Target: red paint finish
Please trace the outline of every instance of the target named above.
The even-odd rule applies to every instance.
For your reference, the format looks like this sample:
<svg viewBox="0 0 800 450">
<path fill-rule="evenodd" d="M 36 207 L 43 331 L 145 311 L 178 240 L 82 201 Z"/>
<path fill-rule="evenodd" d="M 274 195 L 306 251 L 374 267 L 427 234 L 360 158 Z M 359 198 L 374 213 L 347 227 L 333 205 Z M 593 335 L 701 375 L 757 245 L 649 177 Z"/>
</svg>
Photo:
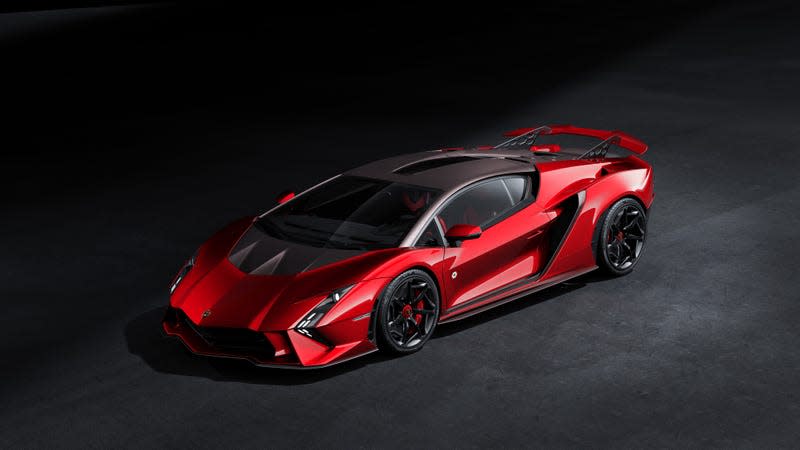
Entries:
<svg viewBox="0 0 800 450">
<path fill-rule="evenodd" d="M 537 152 L 541 152 L 556 153 L 561 151 L 561 146 L 558 144 L 549 144 L 545 145 L 532 145 L 530 148 L 531 151 Z"/>
<path fill-rule="evenodd" d="M 171 311 L 182 311 L 189 323 L 164 319 L 164 329 L 167 334 L 179 337 L 192 352 L 205 355 L 242 358 L 260 365 L 283 367 L 322 367 L 377 350 L 374 337 L 376 301 L 391 280 L 405 271 L 413 268 L 425 270 L 435 279 L 440 296 L 440 321 L 456 320 L 536 289 L 566 280 L 596 267 L 592 242 L 599 218 L 615 202 L 624 197 L 636 198 L 647 210 L 653 202 L 653 174 L 650 165 L 635 155 L 627 157 L 586 160 L 564 159 L 535 163 L 539 182 L 536 194 L 513 213 L 484 229 L 474 225 L 456 224 L 445 233 L 452 244 L 442 247 L 410 247 L 375 250 L 299 273 L 279 275 L 254 275 L 242 272 L 227 259 L 232 248 L 253 223 L 253 217 L 238 220 L 214 235 L 198 249 L 193 268 L 187 272 L 170 297 Z M 250 330 L 253 336 L 261 336 L 274 350 L 272 356 L 223 348 L 203 338 L 197 330 Z M 567 133 L 599 137 L 617 135 L 635 152 L 644 153 L 646 146 L 628 135 L 566 126 L 550 127 L 550 134 Z M 348 286 L 352 287 L 317 320 L 310 335 L 298 328 L 332 292 Z M 562 235 L 552 238 L 565 219 L 570 224 Z M 576 212 L 567 206 L 575 199 L 583 200 Z M 413 212 L 417 204 L 410 198 L 406 207 Z M 508 134 L 519 135 L 530 129 L 521 129 Z M 530 173 L 529 166 L 522 166 L 520 173 Z"/>
<path fill-rule="evenodd" d="M 455 241 L 477 239 L 482 233 L 481 227 L 467 224 L 456 224 L 448 229 L 445 236 L 448 240 Z"/>
<path fill-rule="evenodd" d="M 285 191 L 278 195 L 277 199 L 276 199 L 279 204 L 282 204 L 287 202 L 293 198 L 295 197 L 295 193 L 291 191 Z"/>
<path fill-rule="evenodd" d="M 535 274 L 542 264 L 542 251 L 541 240 L 544 235 L 543 230 L 552 219 L 534 204 L 485 230 L 480 238 L 463 242 L 460 247 L 449 247 L 445 249 L 444 268 L 446 272 L 444 279 L 445 297 L 442 310 L 446 312 L 451 309 L 506 285 Z"/>
</svg>

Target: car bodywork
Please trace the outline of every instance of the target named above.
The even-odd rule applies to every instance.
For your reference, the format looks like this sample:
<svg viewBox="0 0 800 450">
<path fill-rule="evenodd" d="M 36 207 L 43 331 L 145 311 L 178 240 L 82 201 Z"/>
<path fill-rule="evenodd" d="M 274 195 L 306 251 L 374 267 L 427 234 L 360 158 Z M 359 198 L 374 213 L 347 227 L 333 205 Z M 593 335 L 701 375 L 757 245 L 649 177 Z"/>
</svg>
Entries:
<svg viewBox="0 0 800 450">
<path fill-rule="evenodd" d="M 595 130 L 564 125 L 514 130 L 506 134 L 509 139 L 499 145 L 465 149 L 446 149 L 402 155 L 370 163 L 341 175 L 423 186 L 442 192 L 395 247 L 368 250 L 315 247 L 279 239 L 262 232 L 253 224 L 273 211 L 235 221 L 204 243 L 173 280 L 169 305 L 163 324 L 166 334 L 179 337 L 192 352 L 204 355 L 245 359 L 262 366 L 305 368 L 331 365 L 375 351 L 375 305 L 385 287 L 397 275 L 414 268 L 426 271 L 436 282 L 440 298 L 440 323 L 458 320 L 596 269 L 595 249 L 597 222 L 612 203 L 626 196 L 638 200 L 647 211 L 654 199 L 652 167 L 638 156 L 648 149 L 642 142 L 622 132 Z M 434 223 L 443 236 L 447 227 L 437 215 L 450 201 L 477 184 L 507 176 L 522 176 L 529 180 L 529 195 L 480 232 L 480 238 L 434 246 L 417 246 L 424 229 Z M 557 144 L 537 144 L 537 138 L 564 134 L 587 136 L 601 141 L 587 149 L 563 149 Z M 316 187 L 294 196 L 284 195 L 285 205 L 301 198 Z M 616 147 L 624 149 L 621 154 L 607 154 Z"/>
</svg>

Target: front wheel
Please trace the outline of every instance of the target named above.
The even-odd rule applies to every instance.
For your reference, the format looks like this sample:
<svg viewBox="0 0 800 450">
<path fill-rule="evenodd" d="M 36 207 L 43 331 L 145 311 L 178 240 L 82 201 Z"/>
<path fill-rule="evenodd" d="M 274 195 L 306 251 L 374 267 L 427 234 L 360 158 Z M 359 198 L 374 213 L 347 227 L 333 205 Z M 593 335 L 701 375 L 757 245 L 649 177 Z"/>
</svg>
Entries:
<svg viewBox="0 0 800 450">
<path fill-rule="evenodd" d="M 598 224 L 599 232 L 597 246 L 597 264 L 608 273 L 619 276 L 630 273 L 638 261 L 644 247 L 647 222 L 646 212 L 639 202 L 630 198 L 624 198 L 615 203 L 607 212 Z"/>
<path fill-rule="evenodd" d="M 431 336 L 438 320 L 440 307 L 439 294 L 434 281 L 425 271 L 414 269 L 403 273 L 389 283 L 379 300 L 377 327 L 378 344 L 380 349 L 391 353 L 408 354 L 419 350 Z"/>
</svg>

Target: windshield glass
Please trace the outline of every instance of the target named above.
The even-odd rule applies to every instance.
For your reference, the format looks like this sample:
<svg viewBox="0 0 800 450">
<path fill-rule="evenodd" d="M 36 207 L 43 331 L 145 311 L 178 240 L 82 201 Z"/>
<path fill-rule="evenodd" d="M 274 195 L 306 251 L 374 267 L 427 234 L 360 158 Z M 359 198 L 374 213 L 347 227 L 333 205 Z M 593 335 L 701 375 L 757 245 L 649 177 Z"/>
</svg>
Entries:
<svg viewBox="0 0 800 450">
<path fill-rule="evenodd" d="M 437 190 L 387 181 L 347 176 L 340 176 L 290 201 L 258 220 L 256 224 L 261 230 L 277 238 L 319 247 L 371 250 L 398 246 L 415 222 L 441 193 Z"/>
</svg>

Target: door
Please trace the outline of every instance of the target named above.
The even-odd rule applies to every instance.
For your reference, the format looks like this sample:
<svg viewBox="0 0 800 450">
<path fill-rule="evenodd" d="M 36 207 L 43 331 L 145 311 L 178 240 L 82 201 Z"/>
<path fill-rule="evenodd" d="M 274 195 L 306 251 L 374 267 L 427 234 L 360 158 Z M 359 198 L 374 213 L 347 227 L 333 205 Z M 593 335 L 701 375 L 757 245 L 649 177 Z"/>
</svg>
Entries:
<svg viewBox="0 0 800 450">
<path fill-rule="evenodd" d="M 455 224 L 467 224 L 480 226 L 483 234 L 477 239 L 464 241 L 458 246 L 445 247 L 444 270 L 444 289 L 447 299 L 444 310 L 463 307 L 495 290 L 533 276 L 539 269 L 539 238 L 543 235 L 542 228 L 551 218 L 534 205 L 530 177 L 514 175 L 479 182 L 457 194 L 434 216 L 444 231 Z"/>
</svg>

